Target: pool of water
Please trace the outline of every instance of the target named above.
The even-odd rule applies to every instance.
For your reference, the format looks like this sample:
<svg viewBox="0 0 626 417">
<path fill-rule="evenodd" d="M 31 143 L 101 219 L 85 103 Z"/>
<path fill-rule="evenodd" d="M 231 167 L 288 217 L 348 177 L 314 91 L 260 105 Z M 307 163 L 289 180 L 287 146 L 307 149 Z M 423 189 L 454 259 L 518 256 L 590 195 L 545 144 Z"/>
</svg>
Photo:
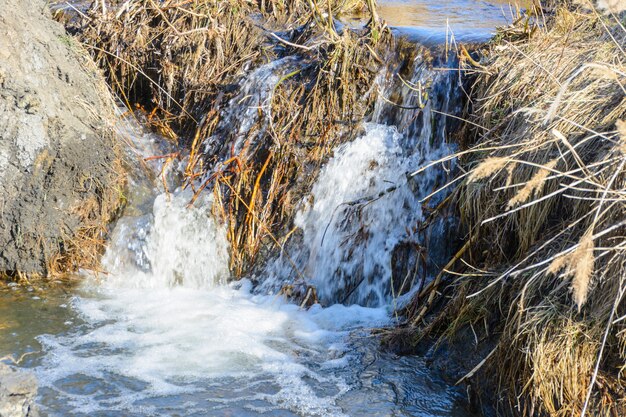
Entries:
<svg viewBox="0 0 626 417">
<path fill-rule="evenodd" d="M 416 357 L 400 357 L 378 350 L 378 340 L 370 335 L 367 325 L 389 323 L 385 310 L 338 306 L 305 311 L 274 297 L 253 296 L 245 284 L 238 287 L 226 286 L 203 290 L 179 288 L 147 290 L 110 288 L 89 279 L 80 287 L 71 291 L 53 290 L 37 295 L 22 289 L 0 291 L 0 352 L 21 359 L 20 366 L 34 372 L 40 383 L 38 402 L 43 416 L 259 416 L 386 416 L 467 417 L 462 393 L 429 371 L 422 360 Z"/>
<path fill-rule="evenodd" d="M 533 1 L 525 0 L 378 0 L 378 6 L 379 14 L 395 32 L 413 39 L 426 43 L 444 43 L 446 38 L 465 42 L 486 40 L 494 34 L 497 27 L 509 24 L 518 16 L 518 11 L 530 7 Z"/>
</svg>

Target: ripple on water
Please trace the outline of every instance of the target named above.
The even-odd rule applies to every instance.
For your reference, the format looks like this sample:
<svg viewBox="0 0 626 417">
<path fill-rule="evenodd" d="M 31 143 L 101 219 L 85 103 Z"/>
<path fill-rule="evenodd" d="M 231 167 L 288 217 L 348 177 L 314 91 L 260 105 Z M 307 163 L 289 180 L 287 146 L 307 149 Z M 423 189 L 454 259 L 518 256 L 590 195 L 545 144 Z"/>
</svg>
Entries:
<svg viewBox="0 0 626 417">
<path fill-rule="evenodd" d="M 460 394 L 430 374 L 418 358 L 399 358 L 378 351 L 377 341 L 369 336 L 362 326 L 389 323 L 387 312 L 383 309 L 337 306 L 302 311 L 273 297 L 252 295 L 247 284 L 240 288 L 222 287 L 206 290 L 179 288 L 145 291 L 135 289 L 115 290 L 90 287 L 72 300 L 71 307 L 82 323 L 65 332 L 38 336 L 46 353 L 35 370 L 40 381 L 40 403 L 48 415 L 98 416 L 139 415 L 170 416 L 245 416 L 268 415 L 277 416 L 406 415 L 462 417 L 466 413 L 453 411 Z"/>
</svg>

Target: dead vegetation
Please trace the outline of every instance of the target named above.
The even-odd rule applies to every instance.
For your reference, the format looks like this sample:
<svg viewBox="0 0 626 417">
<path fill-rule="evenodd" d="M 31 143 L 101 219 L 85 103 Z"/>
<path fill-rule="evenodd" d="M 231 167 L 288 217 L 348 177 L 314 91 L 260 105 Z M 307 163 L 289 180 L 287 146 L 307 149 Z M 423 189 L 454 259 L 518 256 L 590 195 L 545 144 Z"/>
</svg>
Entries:
<svg viewBox="0 0 626 417">
<path fill-rule="evenodd" d="M 412 325 L 421 327 L 415 339 L 434 336 L 453 345 L 457 335 L 471 330 L 477 346 L 494 346 L 491 351 L 465 379 L 500 398 L 497 411 L 503 415 L 564 417 L 569 416 L 626 416 L 623 373 L 626 368 L 626 302 L 623 298 L 626 288 L 626 163 L 624 121 L 626 114 L 626 30 L 616 14 L 601 15 L 588 3 L 582 6 L 557 7 L 554 14 L 538 14 L 539 27 L 522 20 L 515 28 L 504 29 L 484 53 L 472 92 L 473 108 L 469 115 L 478 145 L 462 153 L 469 175 L 455 194 L 462 220 L 468 232 L 466 243 L 445 270 L 453 270 L 440 311 L 425 321 L 421 303 L 443 289 L 438 280 L 411 306 Z"/>
<path fill-rule="evenodd" d="M 149 0 L 120 2 L 117 8 L 106 9 L 93 8 L 70 26 L 91 52 L 95 60 L 104 71 L 115 93 L 132 109 L 137 103 L 150 112 L 152 124 L 167 136 L 176 137 L 178 133 L 193 131 L 200 122 L 200 118 L 210 110 L 210 106 L 222 89 L 244 73 L 245 69 L 259 60 L 264 52 L 262 30 L 249 18 L 252 11 L 251 3 L 242 1 L 184 1 L 157 2 Z"/>
<path fill-rule="evenodd" d="M 458 332 L 471 327 L 478 344 L 490 344 L 494 348 L 467 377 L 478 385 L 496 380 L 501 413 L 527 416 L 626 415 L 621 373 L 626 367 L 626 307 L 622 298 L 626 289 L 626 192 L 626 73 L 624 48 L 626 31 L 617 16 L 599 14 L 590 7 L 559 7 L 552 1 L 550 9 L 501 32 L 477 65 L 477 81 L 472 90 L 473 108 L 469 117 L 479 146 L 463 153 L 469 175 L 455 195 L 468 235 L 464 246 L 445 268 L 461 275 L 442 293 L 450 297 L 441 313 L 424 323 L 424 301 L 431 305 L 442 287 L 440 277 L 427 286 L 408 310 L 412 326 L 422 326 L 418 338 L 431 334 L 452 342 Z M 212 188 L 217 200 L 216 209 L 228 224 L 231 247 L 231 271 L 237 276 L 247 273 L 267 248 L 282 247 L 292 232 L 282 229 L 335 145 L 354 136 L 373 97 L 372 82 L 389 55 L 401 49 L 374 18 L 366 32 L 338 31 L 331 18 L 343 9 L 372 7 L 372 2 L 227 1 L 173 1 L 129 0 L 110 10 L 94 9 L 74 28 L 106 72 L 112 86 L 131 108 L 139 103 L 149 112 L 154 128 L 171 137 L 190 137 L 183 145 L 188 154 L 187 185 L 197 192 Z M 225 122 L 224 115 L 231 99 L 237 96 L 242 81 L 254 68 L 283 56 L 298 56 L 298 66 L 280 75 L 267 101 L 256 108 L 259 118 L 242 139 Z"/>
<path fill-rule="evenodd" d="M 71 25 L 105 72 L 116 93 L 132 108 L 138 105 L 145 109 L 154 128 L 174 139 L 181 137 L 182 155 L 187 155 L 186 184 L 198 193 L 208 189 L 214 192 L 218 203 L 215 208 L 229 226 L 231 249 L 231 270 L 237 277 L 249 271 L 263 251 L 283 246 L 290 233 L 282 229 L 294 213 L 296 204 L 311 185 L 319 168 L 337 144 L 354 136 L 374 96 L 370 90 L 385 55 L 399 49 L 373 12 L 369 25 L 362 31 L 339 30 L 332 18 L 348 11 L 374 10 L 374 2 L 361 0 L 305 1 L 222 1 L 203 0 L 155 2 L 151 0 L 130 0 L 122 2 L 114 9 L 93 8 Z M 249 104 L 253 91 L 235 103 L 230 102 L 240 94 L 243 81 L 257 68 L 286 56 L 295 57 L 294 68 L 280 74 L 265 103 Z M 247 128 L 243 139 L 228 118 L 229 107 L 239 105 L 257 109 L 256 124 Z"/>
<path fill-rule="evenodd" d="M 370 39 L 346 30 L 335 41 L 305 55 L 305 65 L 285 75 L 274 89 L 269 102 L 261 109 L 268 127 L 254 126 L 246 136 L 240 151 L 228 150 L 224 159 L 228 162 L 215 174 L 215 192 L 222 204 L 221 214 L 228 220 L 232 253 L 231 269 L 237 276 L 243 273 L 253 264 L 262 248 L 282 247 L 290 231 L 280 229 L 289 224 L 298 204 L 312 185 L 321 166 L 339 143 L 354 138 L 360 131 L 360 124 L 374 96 L 369 91 L 380 66 L 375 48 L 381 52 L 383 45 L 389 45 L 389 40 L 373 45 Z M 280 242 L 275 236 L 285 236 Z M 232 139 L 226 139 L 225 144 L 232 143 Z"/>
<path fill-rule="evenodd" d="M 271 30 L 278 28 L 290 31 L 310 23 L 325 31 L 331 38 L 337 35 L 332 22 L 333 16 L 364 7 L 363 0 L 335 0 L 321 3 L 298 0 L 262 0 L 255 2 L 240 0 L 217 1 L 209 0 L 171 1 L 159 2 L 152 0 L 126 0 L 108 8 L 93 7 L 70 23 L 69 27 L 91 51 L 96 62 L 104 69 L 110 84 L 127 105 L 139 103 L 154 113 L 152 119 L 157 127 L 163 127 L 166 132 L 177 133 L 194 131 L 211 111 L 216 109 L 237 81 L 260 63 L 275 60 L 277 53 L 271 42 L 283 39 Z"/>
</svg>

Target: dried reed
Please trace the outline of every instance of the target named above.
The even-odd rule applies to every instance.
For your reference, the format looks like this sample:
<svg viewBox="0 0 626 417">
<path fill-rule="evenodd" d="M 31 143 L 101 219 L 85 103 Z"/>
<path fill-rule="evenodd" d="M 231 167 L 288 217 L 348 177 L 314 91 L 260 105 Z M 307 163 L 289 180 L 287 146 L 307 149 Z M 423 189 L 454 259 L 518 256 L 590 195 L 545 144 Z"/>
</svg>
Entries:
<svg viewBox="0 0 626 417">
<path fill-rule="evenodd" d="M 186 171 L 187 184 L 198 193 L 208 188 L 216 195 L 216 211 L 228 223 L 231 248 L 231 271 L 239 277 L 254 266 L 263 250 L 274 245 L 289 231 L 281 230 L 295 212 L 296 203 L 310 186 L 315 173 L 336 144 L 354 135 L 373 96 L 367 94 L 382 62 L 379 56 L 389 51 L 391 38 L 376 16 L 374 2 L 359 0 L 303 1 L 298 0 L 226 1 L 202 0 L 178 1 L 126 0 L 113 9 L 94 8 L 72 28 L 92 52 L 117 94 L 132 108 L 138 104 L 148 112 L 154 128 L 180 140 L 179 146 L 189 155 Z M 235 132 L 221 125 L 230 100 L 238 93 L 242 81 L 252 68 L 286 55 L 296 55 L 303 64 L 301 69 L 284 75 L 273 89 L 270 101 L 257 110 L 269 127 L 252 126 L 240 151 L 234 152 Z M 336 30 L 334 16 L 367 8 L 373 17 L 365 31 Z M 213 142 L 212 151 L 206 153 L 208 143 Z M 294 182 L 295 177 L 307 180 Z"/>
<path fill-rule="evenodd" d="M 470 233 L 471 245 L 456 264 L 457 275 L 450 280 L 452 297 L 427 323 L 415 339 L 435 334 L 450 343 L 471 329 L 479 346 L 490 346 L 494 349 L 468 376 L 474 387 L 481 387 L 501 400 L 496 406 L 501 415 L 562 417 L 590 413 L 599 416 L 626 415 L 626 403 L 620 370 L 626 368 L 626 305 L 622 300 L 626 270 L 626 163 L 624 155 L 624 119 L 626 115 L 626 57 L 624 50 L 626 31 L 616 15 L 597 13 L 588 1 L 582 6 L 553 3 L 534 19 L 542 25 L 533 28 L 529 20 L 521 20 L 516 27 L 502 29 L 482 58 L 471 94 L 474 106 L 468 117 L 479 145 L 462 156 L 470 175 L 456 194 L 462 219 Z M 495 379 L 495 389 L 488 385 Z"/>
</svg>

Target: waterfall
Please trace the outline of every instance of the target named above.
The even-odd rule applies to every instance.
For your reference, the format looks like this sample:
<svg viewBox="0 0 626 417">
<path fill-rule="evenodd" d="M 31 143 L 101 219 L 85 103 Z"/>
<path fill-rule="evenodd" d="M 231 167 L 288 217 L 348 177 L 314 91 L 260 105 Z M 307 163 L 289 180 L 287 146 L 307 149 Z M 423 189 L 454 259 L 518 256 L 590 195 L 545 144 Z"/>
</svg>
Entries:
<svg viewBox="0 0 626 417">
<path fill-rule="evenodd" d="M 76 316 L 65 333 L 37 338 L 47 352 L 37 370 L 44 411 L 67 410 L 82 414 L 199 415 L 255 415 L 261 413 L 313 416 L 359 415 L 365 412 L 386 416 L 407 408 L 412 415 L 441 416 L 440 410 L 452 410 L 456 396 L 443 382 L 431 378 L 417 357 L 400 372 L 372 357 L 368 327 L 389 326 L 399 297 L 408 298 L 428 277 L 437 250 L 444 256 L 448 246 L 444 232 L 454 221 L 427 222 L 430 209 L 442 199 L 442 195 L 423 201 L 433 190 L 446 182 L 454 165 L 438 165 L 417 178 L 407 174 L 454 151 L 447 139 L 448 113 L 454 113 L 456 75 L 450 71 L 435 71 L 418 58 L 407 81 L 399 82 L 398 69 L 391 66 L 380 73 L 377 82 L 380 97 L 360 136 L 338 146 L 320 171 L 308 196 L 304 198 L 293 220 L 299 234 L 261 268 L 261 276 L 229 283 L 229 248 L 226 225 L 214 213 L 214 197 L 205 191 L 197 196 L 179 183 L 185 161 L 154 160 L 153 183 L 145 179 L 146 171 L 133 173 L 126 212 L 116 225 L 102 263 L 106 273 L 90 274 L 70 305 Z M 251 72 L 225 110 L 215 135 L 205 142 L 205 151 L 221 160 L 248 139 L 260 137 L 269 120 L 267 104 L 282 74 L 297 69 L 298 61 L 290 58 L 268 63 Z M 308 282 L 317 288 L 322 303 L 305 310 L 276 294 L 283 284 L 297 281 L 289 257 Z M 125 126 L 141 158 L 168 151 L 167 142 Z M 412 386 L 418 378 L 426 403 L 415 404 Z M 430 96 L 421 110 L 420 86 L 428 86 Z M 230 143 L 219 142 L 228 133 Z"/>
<path fill-rule="evenodd" d="M 317 290 L 317 294 L 325 304 L 341 303 L 374 306 L 387 306 L 392 299 L 416 290 L 442 263 L 449 254 L 451 246 L 446 237 L 454 222 L 453 216 L 443 216 L 426 224 L 427 210 L 433 210 L 447 195 L 447 191 L 428 197 L 454 175 L 454 163 L 440 164 L 415 177 L 406 176 L 421 166 L 453 154 L 455 146 L 448 141 L 448 130 L 452 121 L 446 116 L 460 113 L 458 93 L 458 76 L 451 70 L 455 64 L 454 60 L 447 61 L 442 57 L 434 63 L 444 70 L 435 70 L 418 55 L 411 78 L 401 83 L 398 68 L 386 68 L 377 79 L 379 94 L 370 122 L 365 125 L 365 134 L 351 142 L 340 145 L 319 175 L 311 192 L 296 215 L 295 226 L 302 231 L 300 238 L 286 249 L 290 259 L 296 259 L 302 274 Z M 271 277 L 263 285 L 264 290 L 297 280 L 284 254 L 268 266 L 265 273 Z M 393 104 L 387 97 L 394 97 L 398 102 Z"/>
<path fill-rule="evenodd" d="M 162 193 L 155 198 L 153 205 L 152 212 L 141 216 L 124 217 L 118 224 L 111 238 L 111 242 L 101 264 L 112 275 L 107 281 L 108 285 L 131 286 L 138 288 L 167 288 L 177 286 L 193 288 L 209 288 L 216 285 L 225 284 L 228 277 L 228 247 L 225 226 L 218 223 L 211 213 L 213 197 L 204 195 L 197 199 L 193 205 L 188 205 L 194 194 L 189 190 L 182 191 L 178 190 L 173 193 Z"/>
<path fill-rule="evenodd" d="M 312 203 L 297 213 L 295 224 L 303 230 L 303 241 L 308 253 L 308 259 L 303 271 L 318 290 L 318 295 L 324 300 L 334 300 L 365 305 L 384 305 L 391 283 L 391 253 L 396 245 L 405 239 L 412 239 L 412 226 L 423 217 L 416 196 L 407 185 L 406 174 L 417 160 L 410 155 L 404 155 L 400 143 L 402 136 L 394 127 L 368 123 L 365 135 L 336 149 L 335 154 L 321 172 L 311 194 Z M 383 194 L 390 186 L 398 186 L 396 190 Z"/>
<path fill-rule="evenodd" d="M 138 412 L 142 415 L 213 415 L 233 411 L 236 415 L 287 410 L 305 416 L 345 416 L 337 402 L 352 388 L 343 373 L 347 369 L 358 369 L 358 357 L 351 350 L 347 335 L 366 326 L 383 326 L 389 323 L 388 311 L 355 306 L 315 307 L 306 312 L 276 296 L 255 294 L 249 280 L 227 284 L 229 258 L 225 227 L 212 213 L 213 196 L 203 194 L 190 205 L 193 195 L 190 189 L 146 188 L 139 171 L 130 177 L 136 192 L 130 194 L 126 214 L 117 223 L 102 262 L 107 274 L 88 274 L 81 293 L 72 299 L 71 306 L 78 314 L 70 332 L 59 335 L 43 335 L 37 338 L 47 352 L 37 375 L 41 386 L 43 410 L 51 412 L 70 404 L 72 413 L 93 414 L 103 412 L 122 414 Z M 143 156 L 162 147 L 151 134 L 138 134 L 137 129 L 125 128 L 133 137 L 138 154 Z M 169 176 L 175 178 L 180 166 L 171 166 Z M 155 175 L 166 168 L 162 162 L 157 162 Z M 96 392 L 111 393 L 95 396 L 92 387 L 98 387 Z"/>
<path fill-rule="evenodd" d="M 280 81 L 282 74 L 287 74 L 298 68 L 298 60 L 291 55 L 260 66 L 254 70 L 242 81 L 237 93 L 228 103 L 221 112 L 221 119 L 214 135 L 206 140 L 204 146 L 204 154 L 209 155 L 218 155 L 222 160 L 228 159 L 228 155 L 238 155 L 243 150 L 244 144 L 248 138 L 258 138 L 263 136 L 267 129 L 271 118 L 271 109 L 270 102 L 276 86 Z M 250 147 L 254 148 L 254 143 L 252 143 Z"/>
</svg>

